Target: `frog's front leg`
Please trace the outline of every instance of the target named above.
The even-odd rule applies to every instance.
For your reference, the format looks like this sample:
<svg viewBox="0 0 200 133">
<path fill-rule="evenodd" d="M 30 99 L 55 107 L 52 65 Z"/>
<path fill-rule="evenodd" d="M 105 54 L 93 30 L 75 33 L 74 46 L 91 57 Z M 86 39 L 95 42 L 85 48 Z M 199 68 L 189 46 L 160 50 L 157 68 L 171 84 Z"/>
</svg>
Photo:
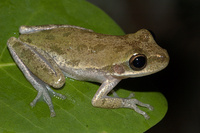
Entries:
<svg viewBox="0 0 200 133">
<path fill-rule="evenodd" d="M 107 94 L 122 80 L 114 78 L 113 77 L 109 77 L 106 81 L 104 81 L 96 93 L 92 100 L 92 105 L 96 107 L 107 108 L 129 108 L 133 109 L 138 113 L 144 116 L 146 118 L 144 119 L 149 119 L 149 116 L 143 111 L 138 108 L 137 105 L 148 108 L 149 110 L 153 110 L 153 107 L 148 104 L 145 104 L 141 102 L 136 99 L 125 98 L 113 97 L 107 96 Z"/>
<path fill-rule="evenodd" d="M 65 96 L 61 94 L 54 92 L 48 85 L 48 84 L 41 80 L 45 80 L 48 82 L 50 81 L 46 80 L 46 79 L 44 75 L 43 76 L 35 76 L 34 72 L 35 73 L 44 73 L 44 71 L 33 70 L 36 68 L 38 69 L 38 68 L 37 64 L 40 63 L 45 70 L 45 71 L 52 68 L 55 73 L 52 75 L 55 82 L 55 79 L 60 80 L 62 81 L 61 84 L 62 87 L 63 82 L 60 77 L 59 78 L 60 74 L 62 78 L 62 73 L 59 73 L 59 71 L 55 64 L 53 65 L 51 60 L 47 59 L 43 59 L 48 55 L 42 55 L 44 53 L 39 54 L 36 50 L 34 50 L 30 47 L 26 46 L 26 44 L 24 44 L 19 40 L 13 37 L 9 39 L 7 43 L 9 50 L 12 56 L 16 63 L 23 73 L 27 79 L 33 86 L 38 92 L 36 98 L 29 104 L 33 107 L 41 97 L 42 97 L 49 107 L 51 114 L 52 117 L 55 116 L 55 113 L 49 92 L 53 94 L 53 95 L 62 98 L 60 99 L 65 99 Z M 26 59 L 22 55 L 30 56 L 33 58 Z M 30 63 L 33 67 L 29 66 Z M 48 71 L 52 74 L 51 70 Z M 44 62 L 48 60 L 50 62 Z M 50 67 L 48 66 L 44 66 L 46 65 L 50 65 Z M 56 83 L 55 86 L 57 86 L 59 87 Z M 41 59 L 40 55 L 41 56 L 43 57 Z M 29 61 L 33 61 L 32 63 Z M 50 79 L 50 74 L 49 77 Z M 28 59 L 28 63 L 27 61 Z"/>
</svg>

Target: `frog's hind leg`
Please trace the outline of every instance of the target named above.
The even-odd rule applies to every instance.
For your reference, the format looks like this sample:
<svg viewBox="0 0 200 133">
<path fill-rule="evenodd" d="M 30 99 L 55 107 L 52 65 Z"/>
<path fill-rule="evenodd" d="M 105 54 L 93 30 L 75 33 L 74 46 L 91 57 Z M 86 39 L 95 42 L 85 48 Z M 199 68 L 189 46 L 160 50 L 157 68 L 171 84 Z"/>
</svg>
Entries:
<svg viewBox="0 0 200 133">
<path fill-rule="evenodd" d="M 10 39 L 7 44 L 8 46 L 8 48 L 12 56 L 16 63 L 23 73 L 26 78 L 33 86 L 38 92 L 37 96 L 35 98 L 30 104 L 32 107 L 35 106 L 35 105 L 40 98 L 42 97 L 49 107 L 51 113 L 51 117 L 54 117 L 55 115 L 54 107 L 53 106 L 49 92 L 53 94 L 53 95 L 62 98 L 60 99 L 65 99 L 65 96 L 61 94 L 55 92 L 45 83 L 37 77 L 31 72 L 29 70 L 21 60 L 13 49 L 12 47 L 13 46 L 9 44 L 10 42 L 10 41 L 14 39 L 15 40 L 17 41 L 17 39 L 11 38 L 11 40 Z"/>
<path fill-rule="evenodd" d="M 143 111 L 138 108 L 137 105 L 148 108 L 149 110 L 153 110 L 153 107 L 148 104 L 143 103 L 136 99 L 130 99 L 135 95 L 131 94 L 128 98 L 121 98 L 116 95 L 114 91 L 114 97 L 107 96 L 107 95 L 120 81 L 120 79 L 116 79 L 116 78 L 111 77 L 104 81 L 100 87 L 97 91 L 95 95 L 92 100 L 92 105 L 97 107 L 108 108 L 128 108 L 133 109 L 138 113 L 144 116 L 146 118 L 144 119 L 149 119 L 149 117 L 146 112 Z M 111 93 L 113 93 L 112 91 Z"/>
</svg>

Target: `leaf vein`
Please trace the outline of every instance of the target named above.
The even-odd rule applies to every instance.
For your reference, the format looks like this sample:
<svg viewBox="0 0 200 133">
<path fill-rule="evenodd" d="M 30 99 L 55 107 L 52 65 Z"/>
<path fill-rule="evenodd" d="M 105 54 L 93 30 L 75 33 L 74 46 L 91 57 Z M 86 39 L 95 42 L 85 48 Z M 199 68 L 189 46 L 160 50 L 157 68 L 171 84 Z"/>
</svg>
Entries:
<svg viewBox="0 0 200 133">
<path fill-rule="evenodd" d="M 7 48 L 7 45 L 5 45 L 3 49 L 2 54 L 0 56 L 0 61 L 2 58 L 4 53 L 6 48 Z"/>
<path fill-rule="evenodd" d="M 43 130 L 44 129 L 36 125 L 32 122 L 30 122 L 32 121 L 28 119 L 18 112 L 12 108 L 4 102 L 0 100 L 0 102 L 6 106 L 8 108 L 14 112 L 27 121 L 32 125 L 35 126 L 35 127 Z"/>
</svg>

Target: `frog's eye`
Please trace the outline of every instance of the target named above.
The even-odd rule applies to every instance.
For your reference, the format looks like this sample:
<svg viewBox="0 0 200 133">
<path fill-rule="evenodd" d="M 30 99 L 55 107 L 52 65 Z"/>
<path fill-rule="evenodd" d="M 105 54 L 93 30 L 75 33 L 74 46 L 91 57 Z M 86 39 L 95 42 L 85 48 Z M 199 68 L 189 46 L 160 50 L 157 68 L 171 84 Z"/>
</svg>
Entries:
<svg viewBox="0 0 200 133">
<path fill-rule="evenodd" d="M 139 71 L 137 70 L 141 70 L 145 68 L 147 63 L 147 59 L 145 55 L 141 54 L 138 54 L 134 55 L 130 58 L 129 63 L 130 67 L 134 70 Z"/>
</svg>

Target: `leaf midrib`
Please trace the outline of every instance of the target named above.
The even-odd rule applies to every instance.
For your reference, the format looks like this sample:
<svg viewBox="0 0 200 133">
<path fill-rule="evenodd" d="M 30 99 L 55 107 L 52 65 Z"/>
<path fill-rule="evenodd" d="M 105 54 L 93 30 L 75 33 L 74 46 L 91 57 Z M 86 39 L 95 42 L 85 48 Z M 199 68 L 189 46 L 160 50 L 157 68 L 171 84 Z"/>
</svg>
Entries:
<svg viewBox="0 0 200 133">
<path fill-rule="evenodd" d="M 13 66 L 17 66 L 16 65 L 13 61 L 13 63 L 2 63 L 0 64 L 0 68 Z"/>
</svg>

